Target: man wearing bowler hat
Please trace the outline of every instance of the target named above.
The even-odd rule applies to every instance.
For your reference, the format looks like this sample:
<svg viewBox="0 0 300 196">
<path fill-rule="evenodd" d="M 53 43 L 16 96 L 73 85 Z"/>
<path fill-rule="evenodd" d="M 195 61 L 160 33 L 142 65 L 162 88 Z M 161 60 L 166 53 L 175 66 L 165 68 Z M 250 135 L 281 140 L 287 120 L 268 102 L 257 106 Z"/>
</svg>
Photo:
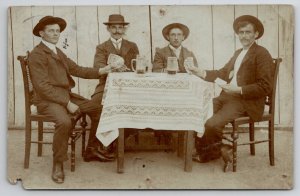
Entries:
<svg viewBox="0 0 300 196">
<path fill-rule="evenodd" d="M 167 67 L 168 56 L 169 57 L 176 57 L 178 62 L 178 68 L 179 68 L 178 72 L 182 72 L 182 73 L 186 72 L 184 65 L 184 61 L 189 57 L 192 57 L 194 65 L 197 66 L 197 61 L 193 53 L 186 48 L 182 46 L 182 42 L 189 36 L 189 29 L 186 25 L 179 23 L 171 23 L 163 28 L 162 33 L 164 38 L 169 42 L 168 46 L 165 47 L 160 49 L 157 49 L 154 57 L 153 66 L 153 71 L 155 72 L 159 72 L 164 71 Z"/>
<path fill-rule="evenodd" d="M 59 39 L 61 33 L 66 27 L 66 21 L 61 18 L 50 16 L 44 16 L 36 25 L 33 30 L 34 35 L 42 38 L 41 42 L 33 49 L 29 56 L 29 69 L 34 91 L 33 103 L 37 106 L 38 113 L 46 115 L 55 122 L 55 130 L 53 138 L 53 161 L 52 180 L 58 183 L 63 183 L 64 179 L 63 162 L 67 160 L 68 140 L 71 127 L 71 122 L 70 115 L 79 112 L 87 113 L 91 119 L 91 128 L 86 153 L 84 158 L 89 160 L 94 159 L 101 161 L 112 161 L 113 159 L 97 151 L 97 139 L 95 135 L 99 120 L 100 106 L 89 100 L 77 94 L 71 92 L 71 90 L 76 84 L 70 75 L 88 79 L 98 79 L 101 75 L 109 73 L 113 67 L 109 66 L 101 68 L 96 68 L 80 67 L 73 61 L 66 56 L 56 45 Z"/>
<path fill-rule="evenodd" d="M 123 16 L 119 14 L 113 14 L 109 15 L 108 22 L 102 23 L 107 26 L 107 30 L 110 34 L 110 38 L 96 47 L 96 51 L 94 59 L 94 68 L 103 68 L 108 66 L 108 58 L 110 54 L 114 54 L 122 57 L 126 66 L 125 68 L 113 70 L 114 71 L 121 71 L 119 72 L 127 71 L 131 71 L 131 60 L 136 58 L 139 52 L 137 45 L 133 42 L 127 40 L 123 38 L 127 27 L 129 23 L 125 21 Z M 107 75 L 102 75 L 99 80 L 99 84 L 96 87 L 94 94 L 92 96 L 92 101 L 97 103 L 101 103 L 102 98 Z M 114 151 L 112 144 L 107 150 L 110 152 Z M 126 136 L 129 132 L 129 129 L 125 129 Z"/>
<path fill-rule="evenodd" d="M 193 156 L 193 160 L 201 163 L 216 159 L 220 157 L 220 151 L 222 143 L 222 131 L 225 125 L 237 118 L 247 115 L 252 119 L 256 121 L 261 119 L 264 111 L 265 99 L 272 89 L 272 85 L 274 69 L 271 56 L 265 48 L 255 43 L 255 40 L 259 39 L 264 34 L 264 27 L 260 20 L 253 16 L 248 15 L 244 15 L 234 19 L 233 28 L 240 41 L 242 48 L 236 51 L 233 56 L 224 67 L 218 70 L 204 70 L 200 67 L 196 68 L 188 65 L 188 69 L 194 74 L 207 81 L 219 83 L 222 90 L 221 94 L 217 97 L 213 99 L 213 116 L 206 121 L 204 134 L 202 138 L 196 137 L 196 142 L 197 155 Z M 221 84 L 218 80 L 223 80 L 226 84 Z"/>
</svg>

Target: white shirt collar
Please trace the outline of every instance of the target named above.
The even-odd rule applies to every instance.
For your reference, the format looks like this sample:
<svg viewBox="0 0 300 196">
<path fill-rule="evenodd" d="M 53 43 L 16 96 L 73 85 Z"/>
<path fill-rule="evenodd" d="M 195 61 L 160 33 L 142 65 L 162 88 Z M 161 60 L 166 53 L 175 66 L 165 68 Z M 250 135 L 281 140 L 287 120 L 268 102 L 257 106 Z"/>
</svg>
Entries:
<svg viewBox="0 0 300 196">
<path fill-rule="evenodd" d="M 180 47 L 176 48 L 169 44 L 169 48 L 174 52 L 178 60 L 180 55 L 180 54 L 182 47 L 183 46 L 178 46 Z"/>
<path fill-rule="evenodd" d="M 56 45 L 46 41 L 42 39 L 42 43 L 44 44 L 56 54 L 57 54 Z"/>
<path fill-rule="evenodd" d="M 243 51 L 248 51 L 252 46 L 255 42 L 254 40 L 253 43 L 246 49 L 242 48 Z"/>
<path fill-rule="evenodd" d="M 122 42 L 122 38 L 121 38 L 117 40 L 111 37 L 112 38 L 110 38 L 113 43 L 118 43 Z"/>
<path fill-rule="evenodd" d="M 120 49 L 122 44 L 122 38 L 121 38 L 117 40 L 115 40 L 115 39 L 111 37 L 110 40 L 111 40 L 113 44 L 116 49 Z"/>
</svg>

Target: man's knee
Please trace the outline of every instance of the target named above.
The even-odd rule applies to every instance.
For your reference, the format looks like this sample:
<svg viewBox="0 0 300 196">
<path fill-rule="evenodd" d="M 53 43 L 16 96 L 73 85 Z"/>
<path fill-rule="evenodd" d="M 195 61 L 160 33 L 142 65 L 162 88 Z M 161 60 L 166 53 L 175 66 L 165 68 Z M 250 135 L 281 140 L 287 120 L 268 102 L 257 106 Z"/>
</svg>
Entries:
<svg viewBox="0 0 300 196">
<path fill-rule="evenodd" d="M 70 117 L 66 116 L 64 117 L 62 117 L 58 118 L 58 119 L 56 123 L 56 127 L 58 127 L 67 131 L 69 131 L 72 127 L 72 122 Z"/>
<path fill-rule="evenodd" d="M 212 118 L 211 118 L 207 120 L 205 124 L 205 130 L 215 130 L 216 126 L 217 126 L 215 122 Z"/>
</svg>

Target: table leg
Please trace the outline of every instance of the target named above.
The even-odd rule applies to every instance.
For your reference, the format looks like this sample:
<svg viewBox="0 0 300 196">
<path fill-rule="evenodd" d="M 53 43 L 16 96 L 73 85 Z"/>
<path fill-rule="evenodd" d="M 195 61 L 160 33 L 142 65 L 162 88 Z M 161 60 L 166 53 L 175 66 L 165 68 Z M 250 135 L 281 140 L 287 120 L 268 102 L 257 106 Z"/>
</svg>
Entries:
<svg viewBox="0 0 300 196">
<path fill-rule="evenodd" d="M 124 128 L 120 128 L 119 130 L 119 134 L 117 146 L 118 150 L 117 148 L 117 172 L 119 173 L 123 173 L 124 171 Z"/>
<path fill-rule="evenodd" d="M 191 172 L 192 170 L 192 159 L 193 143 L 193 131 L 186 131 L 185 133 L 186 135 L 185 140 L 186 138 L 185 147 L 185 166 L 184 170 L 188 172 Z"/>
</svg>

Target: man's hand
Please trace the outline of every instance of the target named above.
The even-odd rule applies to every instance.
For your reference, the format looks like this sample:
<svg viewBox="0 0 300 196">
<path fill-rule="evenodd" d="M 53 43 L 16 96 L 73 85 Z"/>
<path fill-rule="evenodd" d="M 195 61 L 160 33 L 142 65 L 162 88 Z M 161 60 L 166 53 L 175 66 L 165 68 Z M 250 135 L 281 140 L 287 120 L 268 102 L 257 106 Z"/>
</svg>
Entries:
<svg viewBox="0 0 300 196">
<path fill-rule="evenodd" d="M 243 88 L 230 84 L 226 84 L 224 85 L 220 85 L 221 88 L 227 93 L 237 94 L 241 94 L 241 89 Z"/>
<path fill-rule="evenodd" d="M 206 71 L 200 67 L 198 67 L 191 65 L 187 65 L 186 68 L 193 74 L 204 79 L 206 76 Z"/>
<path fill-rule="evenodd" d="M 108 65 L 104 67 L 99 69 L 99 75 L 104 75 L 110 73 L 112 69 L 111 65 Z"/>
<path fill-rule="evenodd" d="M 67 110 L 72 114 L 76 113 L 76 112 L 79 108 L 79 106 L 75 104 L 70 101 L 69 101 L 67 106 Z"/>
</svg>

